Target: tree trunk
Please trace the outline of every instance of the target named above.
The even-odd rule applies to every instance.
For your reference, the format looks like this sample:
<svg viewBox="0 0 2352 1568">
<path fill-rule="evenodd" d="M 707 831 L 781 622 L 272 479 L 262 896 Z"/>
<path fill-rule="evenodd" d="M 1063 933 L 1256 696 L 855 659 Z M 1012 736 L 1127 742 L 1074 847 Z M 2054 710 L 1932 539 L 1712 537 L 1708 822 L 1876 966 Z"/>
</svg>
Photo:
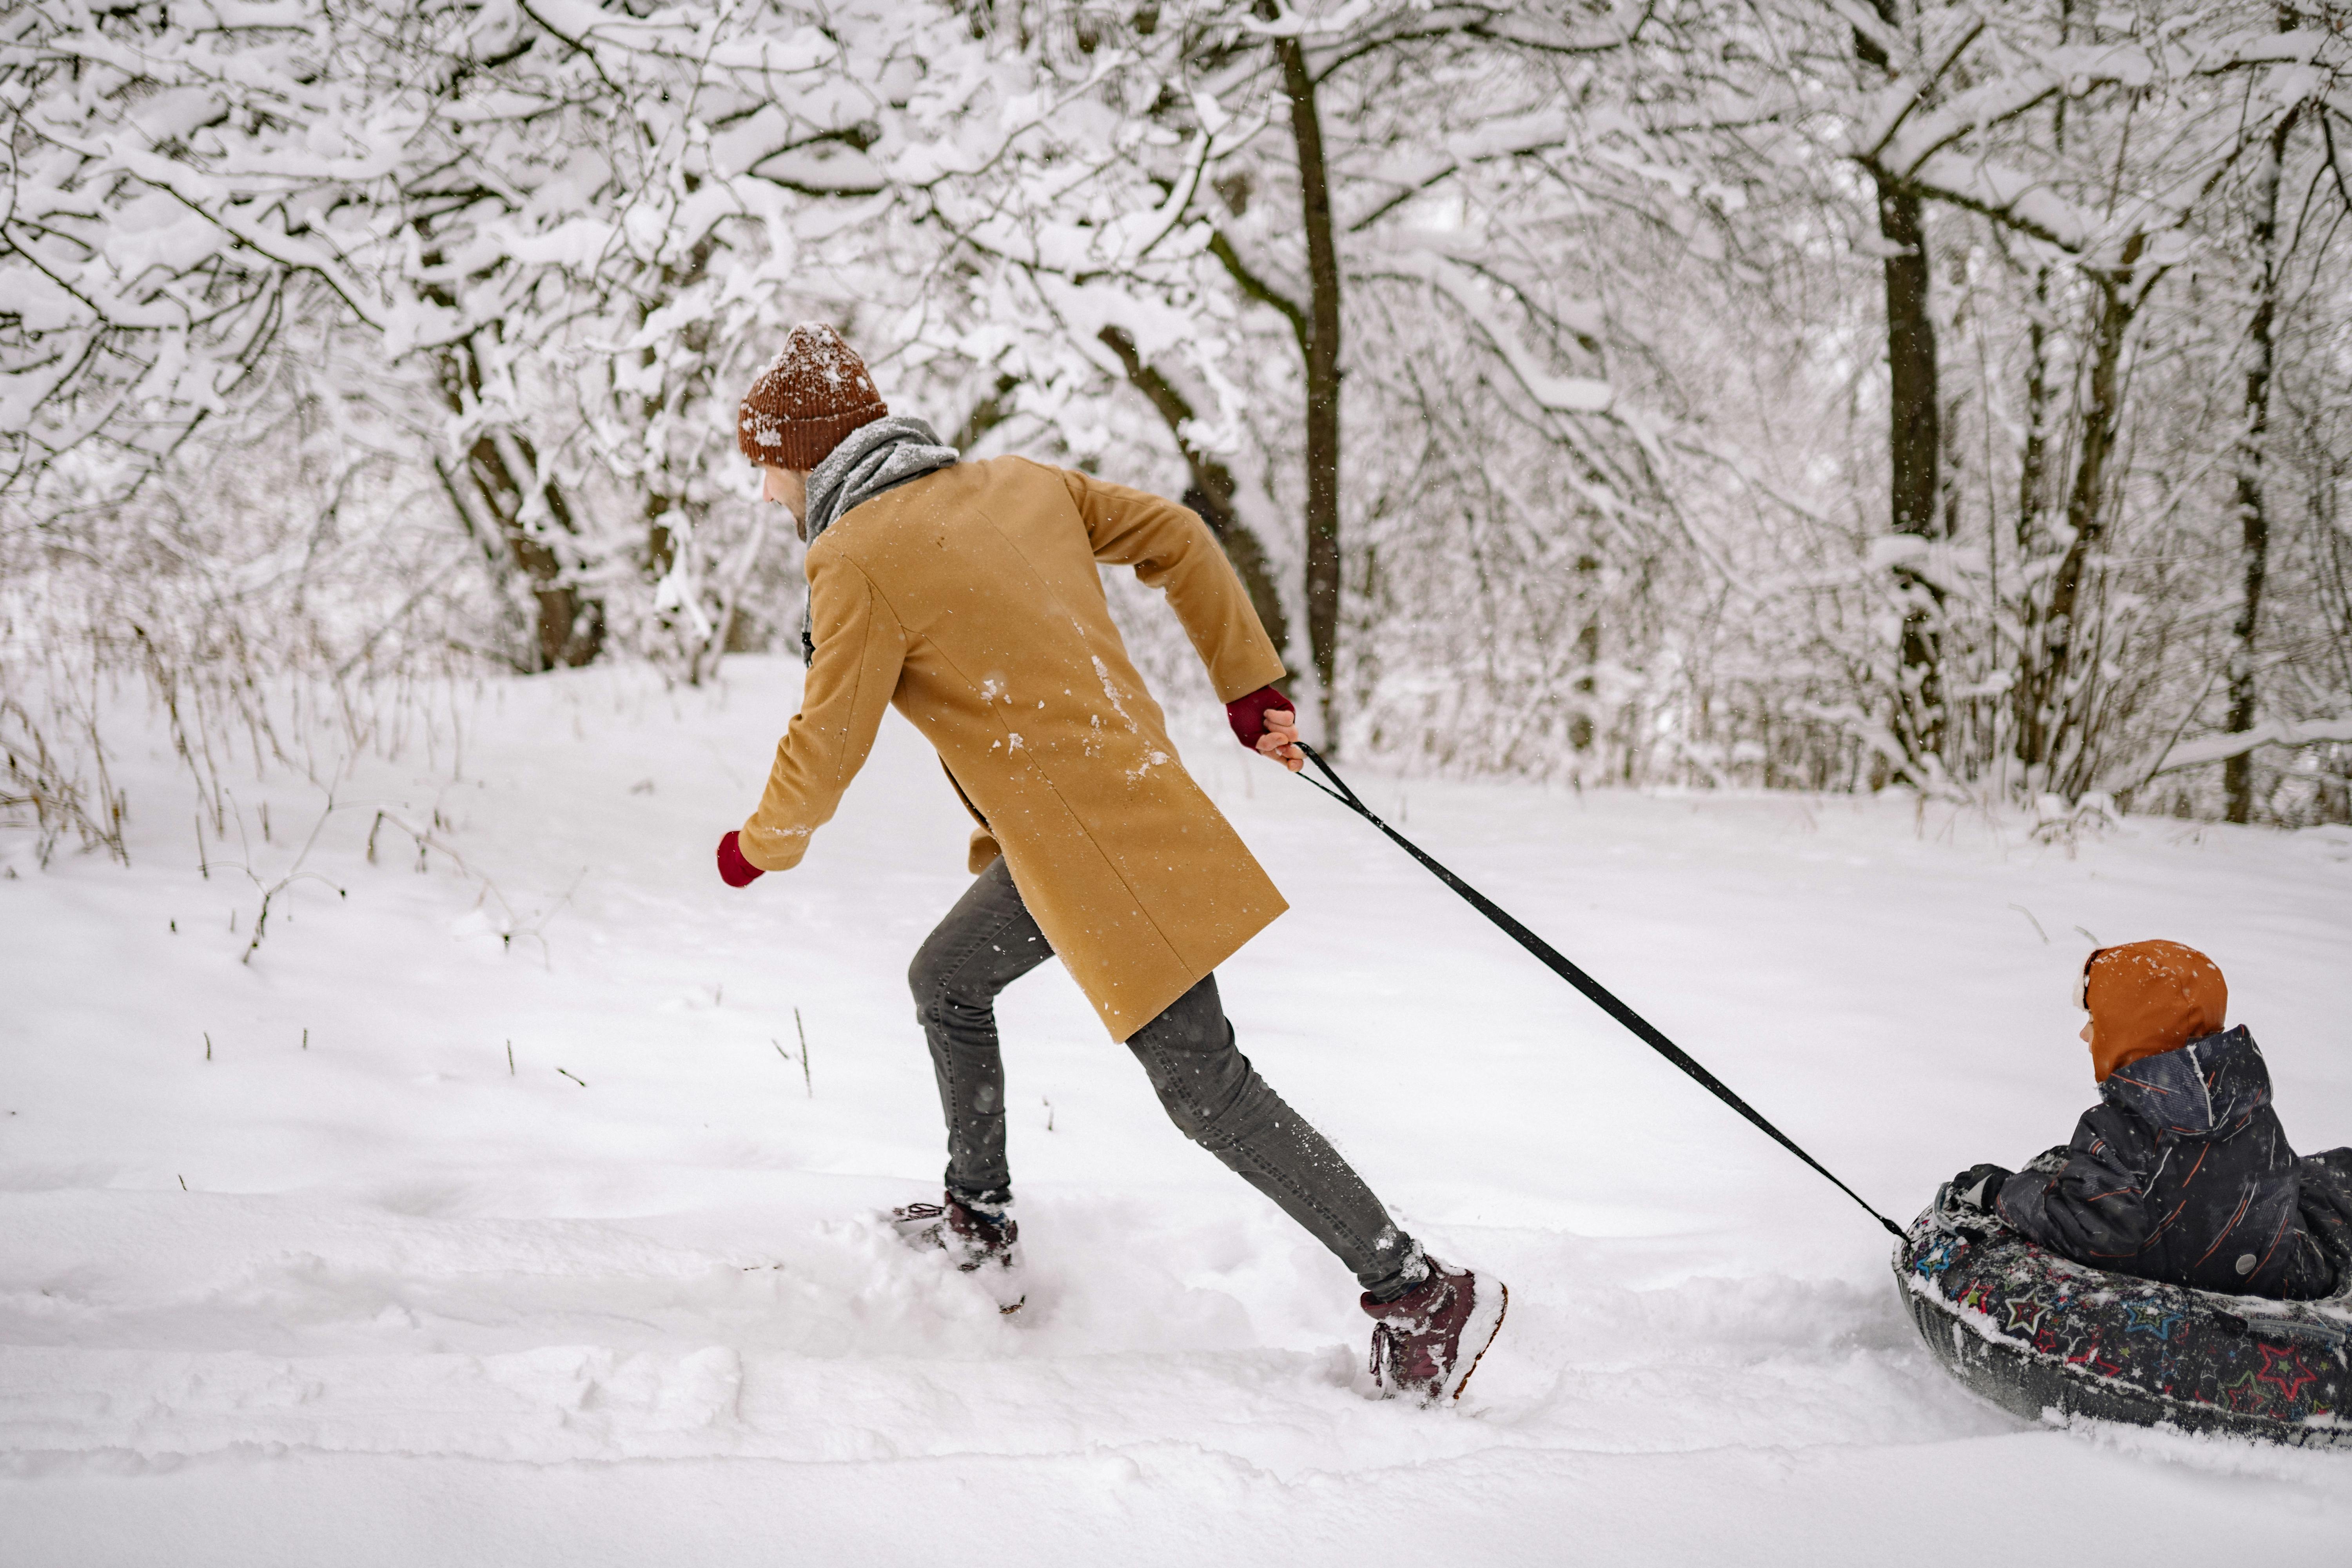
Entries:
<svg viewBox="0 0 2352 1568">
<path fill-rule="evenodd" d="M 563 562 L 544 533 L 522 522 L 526 500 L 525 484 L 536 477 L 537 455 L 526 438 L 487 429 L 478 435 L 467 455 L 466 470 L 518 568 L 524 574 L 536 606 L 533 670 L 581 666 L 592 661 L 601 648 L 604 627 L 603 605 L 565 582 Z M 453 411 L 462 414 L 470 397 L 479 396 L 479 370 L 470 348 L 459 344 L 442 354 L 441 377 L 445 397 Z M 578 531 L 562 488 L 550 481 L 540 493 L 555 528 L 569 534 Z"/>
<path fill-rule="evenodd" d="M 1926 252 L 1920 197 L 1881 176 L 1877 176 L 1880 232 L 1889 250 L 1883 261 L 1891 400 L 1891 521 L 1895 532 L 1924 538 L 1937 537 L 1941 447 L 1936 345 L 1929 309 L 1930 267 Z"/>
<path fill-rule="evenodd" d="M 1598 610 L 1589 608 L 1575 637 L 1575 659 L 1582 671 L 1571 682 L 1578 704 L 1570 721 L 1570 738 L 1572 748 L 1580 753 L 1588 752 L 1595 742 L 1598 727 L 1594 707 L 1597 691 L 1597 671 L 1601 651 L 1601 626 Z M 1601 565 L 1598 556 L 1580 553 L 1574 564 L 1580 599 L 1590 599 Z"/>
<path fill-rule="evenodd" d="M 1895 533 L 1929 541 L 1943 537 L 1939 510 L 1942 443 L 1937 356 L 1929 294 L 1930 273 L 1919 196 L 1878 175 L 1880 232 L 1889 249 L 1883 261 L 1890 388 L 1890 522 Z M 1897 585 L 1906 605 L 1901 637 L 1900 738 L 1908 759 L 1917 764 L 1941 756 L 1946 729 L 1940 666 L 1941 589 L 1906 562 L 1895 567 Z"/>
<path fill-rule="evenodd" d="M 2047 308 L 2049 272 L 2045 268 L 2037 272 L 2034 289 L 2035 308 L 2028 325 L 2028 363 L 2024 413 L 2024 437 L 2020 471 L 2019 508 L 2015 534 L 2021 563 L 2037 542 L 2048 467 L 2048 330 L 2043 317 Z"/>
<path fill-rule="evenodd" d="M 1241 579 L 1265 631 L 1289 669 L 1287 618 L 1261 542 L 1238 514 L 1233 503 L 1237 486 L 1229 468 L 1220 459 L 1194 445 L 1183 432 L 1196 412 L 1179 388 L 1143 361 L 1130 334 L 1117 326 L 1105 326 L 1097 336 L 1118 358 L 1129 382 L 1144 394 L 1165 421 L 1191 472 L 1191 482 L 1182 500 L 1215 533 Z"/>
<path fill-rule="evenodd" d="M 2041 753 L 2040 675 L 2043 618 L 2038 612 L 2032 567 L 2039 552 L 2049 468 L 2049 348 L 2047 321 L 2049 269 L 2037 270 L 2034 288 L 2034 310 L 2028 327 L 2029 352 L 2024 411 L 2024 438 L 2021 459 L 2017 518 L 2014 531 L 2018 574 L 2016 670 L 2010 692 L 2011 710 L 2011 753 L 2022 764 L 2031 767 Z"/>
<path fill-rule="evenodd" d="M 651 475 L 646 485 L 645 576 L 649 584 L 667 576 L 675 565 L 677 542 L 670 514 L 681 509 L 678 498 L 672 494 L 665 459 L 658 484 Z M 662 270 L 660 293 L 642 300 L 636 313 L 640 327 L 659 309 L 671 305 L 679 293 L 702 279 L 717 244 L 715 235 L 706 234 L 689 249 L 684 266 L 666 265 Z M 640 367 L 650 373 L 654 391 L 641 399 L 640 415 L 649 426 L 660 416 L 667 395 L 656 368 L 659 353 L 650 343 L 640 353 Z M 677 345 L 696 361 L 707 363 L 711 327 L 707 318 L 686 321 L 677 331 Z M 707 509 L 698 505 L 686 508 L 689 534 Z M 683 183 L 689 195 L 698 188 L 699 177 L 689 173 Z M 698 658 L 689 663 L 690 671 L 698 667 Z"/>
<path fill-rule="evenodd" d="M 2242 527 L 2242 600 L 2232 629 L 2234 642 L 2230 667 L 2229 733 L 2242 733 L 2254 728 L 2258 705 L 2256 647 L 2266 574 L 2269 529 L 2264 496 L 2263 468 L 2273 367 L 2273 340 L 2278 289 L 2276 235 L 2278 193 L 2287 145 L 2297 116 L 2290 110 L 2273 131 L 2255 176 L 2252 236 L 2258 270 L 2256 299 L 2248 329 L 2248 359 L 2244 396 L 2245 433 L 2237 452 L 2236 499 Z M 2228 758 L 2224 764 L 2225 816 L 2229 822 L 2242 824 L 2251 821 L 2253 800 L 2252 754 L 2249 750 Z"/>
<path fill-rule="evenodd" d="M 1324 751 L 1335 756 L 1339 753 L 1340 716 L 1336 682 L 1341 572 L 1339 492 L 1340 432 L 1340 329 L 1341 285 L 1316 88 L 1302 44 L 1295 36 L 1274 40 L 1290 107 L 1309 271 L 1308 330 L 1306 335 L 1306 605 L 1309 647 L 1320 689 Z M 1260 16 L 1279 16 L 1270 0 L 1260 0 Z"/>
<path fill-rule="evenodd" d="M 2052 597 L 2045 616 L 2034 719 L 2036 732 L 2029 764 L 2045 770 L 2040 787 L 2053 788 L 2061 782 L 2045 772 L 2056 764 L 2071 727 L 2073 657 L 2080 640 L 2076 622 L 2081 609 L 2083 580 L 2089 560 L 2103 540 L 2105 515 L 2106 468 L 2113 452 L 2119 419 L 2120 374 L 2124 344 L 2144 292 L 2135 287 L 2134 273 L 2147 240 L 2143 233 L 2127 238 L 2116 270 L 2095 277 L 2100 297 L 2077 460 L 2065 510 L 2071 539 L 2054 576 Z"/>
<path fill-rule="evenodd" d="M 1922 198 L 1887 173 L 1873 167 L 1880 232 L 1890 384 L 1890 524 L 1895 533 L 1931 541 L 1942 537 L 1939 511 L 1942 440 L 1936 342 L 1930 307 L 1930 261 L 1926 246 Z M 1900 647 L 1899 739 L 1915 765 L 1941 755 L 1945 727 L 1940 665 L 1941 590 L 1907 563 L 1895 566 L 1896 584 L 1906 605 Z M 1864 62 L 1885 68 L 1890 63 L 1875 45 L 1856 33 L 1856 50 Z M 1901 21 L 1894 0 L 1877 0 L 1876 11 L 1892 26 Z"/>
<path fill-rule="evenodd" d="M 522 521 L 526 482 L 537 472 L 537 455 L 527 438 L 509 433 L 504 441 L 488 433 L 478 438 L 469 455 L 468 468 L 501 521 L 516 561 L 528 576 L 537 609 L 537 640 L 541 669 L 576 668 L 591 662 L 600 651 L 604 631 L 603 605 L 565 581 L 565 565 L 544 529 L 534 529 Z M 551 481 L 540 493 L 557 531 L 568 534 L 578 532 L 564 495 Z M 515 454 L 509 462 L 505 451 L 509 441 Z"/>
</svg>

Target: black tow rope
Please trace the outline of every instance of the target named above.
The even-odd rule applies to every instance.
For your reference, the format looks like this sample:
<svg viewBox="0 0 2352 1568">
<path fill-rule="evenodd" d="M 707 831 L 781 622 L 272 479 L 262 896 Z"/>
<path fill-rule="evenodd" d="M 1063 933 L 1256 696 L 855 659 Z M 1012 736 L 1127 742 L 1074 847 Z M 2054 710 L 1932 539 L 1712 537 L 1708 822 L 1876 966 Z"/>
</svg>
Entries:
<svg viewBox="0 0 2352 1568">
<path fill-rule="evenodd" d="M 1311 746 L 1300 742 L 1298 747 L 1329 783 L 1328 786 L 1302 773 L 1304 780 L 1362 816 L 1534 956 L 1667 1060 L 1834 1185 L 1899 1239 L 1906 1233 L 1877 1210 L 1613 993 L 1374 814 Z"/>
</svg>

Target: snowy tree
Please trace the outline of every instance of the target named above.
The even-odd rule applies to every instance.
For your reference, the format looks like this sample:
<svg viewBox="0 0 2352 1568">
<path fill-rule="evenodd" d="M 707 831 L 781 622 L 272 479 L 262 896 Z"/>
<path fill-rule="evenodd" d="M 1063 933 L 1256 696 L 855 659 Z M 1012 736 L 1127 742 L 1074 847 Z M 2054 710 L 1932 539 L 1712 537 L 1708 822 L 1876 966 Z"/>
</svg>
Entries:
<svg viewBox="0 0 2352 1568">
<path fill-rule="evenodd" d="M 1677 5 L 940 5 L 287 4 L 119 8 L 59 3 L 12 17 L 5 50 L 12 194 L 0 219 L 0 536 L 8 555 L 10 668 L 145 670 L 205 726 L 275 670 L 342 681 L 470 663 L 529 671 L 625 656 L 698 681 L 725 653 L 796 636 L 795 552 L 752 503 L 730 405 L 786 324 L 816 314 L 853 332 L 893 396 L 977 455 L 1016 447 L 1181 494 L 1218 531 L 1331 742 L 1444 768 L 2070 798 L 2103 791 L 2249 820 L 2347 811 L 2340 746 L 2352 701 L 2338 508 L 2342 47 L 2332 12 L 2266 5 L 1915 5 L 1905 0 Z M 9 751 L 43 801 L 100 800 L 70 721 L 15 697 Z"/>
</svg>

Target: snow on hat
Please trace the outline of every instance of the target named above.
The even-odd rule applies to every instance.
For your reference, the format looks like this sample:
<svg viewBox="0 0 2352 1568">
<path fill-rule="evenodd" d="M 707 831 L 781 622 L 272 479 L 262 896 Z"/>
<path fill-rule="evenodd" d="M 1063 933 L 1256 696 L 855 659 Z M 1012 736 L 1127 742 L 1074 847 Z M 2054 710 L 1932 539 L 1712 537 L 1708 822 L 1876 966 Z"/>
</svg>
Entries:
<svg viewBox="0 0 2352 1568">
<path fill-rule="evenodd" d="M 739 447 L 751 462 L 804 471 L 813 469 L 849 432 L 888 415 L 861 359 L 829 324 L 805 321 L 792 328 L 780 353 L 757 377 L 739 407 Z"/>
<path fill-rule="evenodd" d="M 2095 951 L 2085 961 L 2082 995 L 2092 1019 L 2092 1053 L 2096 1081 L 2103 1082 L 2116 1070 L 2142 1058 L 2168 1052 L 2225 1028 L 2228 987 L 2217 964 L 2199 951 L 2170 941 L 2146 941 Z"/>
</svg>

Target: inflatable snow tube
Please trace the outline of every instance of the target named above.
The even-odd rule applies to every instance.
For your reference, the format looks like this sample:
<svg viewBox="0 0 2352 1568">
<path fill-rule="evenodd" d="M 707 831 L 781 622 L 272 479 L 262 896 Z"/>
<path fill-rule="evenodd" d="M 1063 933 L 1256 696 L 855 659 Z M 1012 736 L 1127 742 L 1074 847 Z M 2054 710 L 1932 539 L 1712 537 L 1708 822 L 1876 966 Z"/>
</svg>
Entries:
<svg viewBox="0 0 2352 1568">
<path fill-rule="evenodd" d="M 1900 1294 L 1928 1350 L 1956 1379 L 1980 1396 L 2029 1421 L 2074 1416 L 2194 1432 L 2226 1433 L 2285 1444 L 2352 1447 L 2352 1279 L 2324 1300 L 2295 1302 L 2218 1294 L 2108 1273 L 2065 1259 L 1972 1211 L 1950 1211 L 1948 1188 L 1910 1226 L 1893 1263 Z"/>
</svg>

